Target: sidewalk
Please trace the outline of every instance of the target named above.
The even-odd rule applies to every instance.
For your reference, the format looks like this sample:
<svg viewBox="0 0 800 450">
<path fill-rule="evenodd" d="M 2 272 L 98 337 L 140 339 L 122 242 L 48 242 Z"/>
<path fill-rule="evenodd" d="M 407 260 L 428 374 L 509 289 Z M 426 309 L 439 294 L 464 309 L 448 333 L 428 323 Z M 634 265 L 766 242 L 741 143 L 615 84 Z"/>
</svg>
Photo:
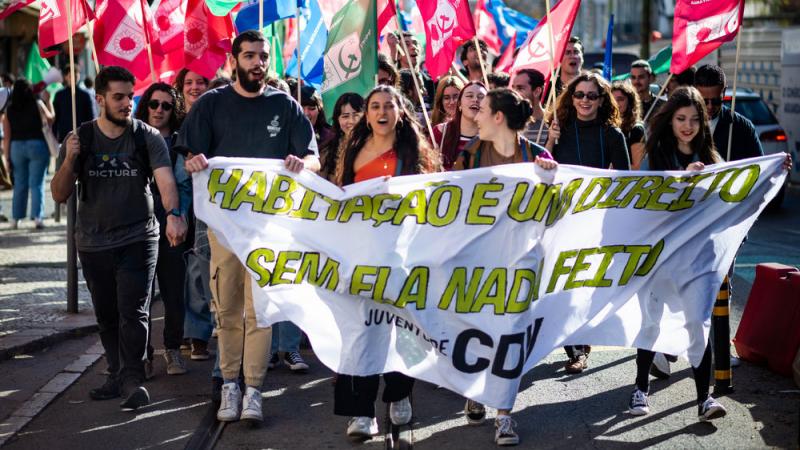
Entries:
<svg viewBox="0 0 800 450">
<path fill-rule="evenodd" d="M 11 222 L 0 223 L 0 361 L 8 359 L 16 354 L 29 352 L 63 339 L 66 335 L 85 334 L 97 329 L 88 291 L 79 270 L 79 314 L 66 313 L 66 216 L 58 225 L 50 216 L 55 209 L 47 183 L 45 198 L 46 229 L 36 230 L 31 220 L 23 220 L 18 230 L 11 230 Z M 2 213 L 10 218 L 12 192 L 0 190 L 0 205 Z"/>
</svg>

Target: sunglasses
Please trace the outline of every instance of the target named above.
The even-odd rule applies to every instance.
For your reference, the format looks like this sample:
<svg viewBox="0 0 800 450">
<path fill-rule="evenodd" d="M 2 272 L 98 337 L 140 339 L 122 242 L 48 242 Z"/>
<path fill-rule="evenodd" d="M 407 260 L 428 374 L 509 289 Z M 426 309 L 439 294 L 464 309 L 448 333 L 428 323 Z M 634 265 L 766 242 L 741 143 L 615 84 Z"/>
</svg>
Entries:
<svg viewBox="0 0 800 450">
<path fill-rule="evenodd" d="M 708 105 L 710 104 L 714 106 L 718 106 L 722 105 L 723 102 L 721 98 L 705 98 L 703 99 L 705 104 Z"/>
<path fill-rule="evenodd" d="M 592 92 L 586 93 L 582 91 L 575 91 L 572 95 L 573 98 L 580 100 L 587 98 L 591 101 L 594 101 L 600 98 L 600 94 L 596 92 Z"/>
<path fill-rule="evenodd" d="M 147 105 L 148 105 L 149 109 L 154 110 L 158 109 L 159 105 L 161 106 L 163 111 L 168 112 L 172 110 L 173 108 L 173 104 L 169 102 L 160 102 L 156 100 L 150 100 Z"/>
</svg>

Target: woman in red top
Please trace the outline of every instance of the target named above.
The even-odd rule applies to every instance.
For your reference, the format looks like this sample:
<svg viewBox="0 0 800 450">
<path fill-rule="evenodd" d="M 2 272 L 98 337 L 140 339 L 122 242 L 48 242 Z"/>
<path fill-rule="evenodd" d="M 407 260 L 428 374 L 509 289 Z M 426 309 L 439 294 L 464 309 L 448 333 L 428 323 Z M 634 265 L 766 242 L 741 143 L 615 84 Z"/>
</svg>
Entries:
<svg viewBox="0 0 800 450">
<path fill-rule="evenodd" d="M 429 145 L 413 112 L 407 109 L 399 92 L 393 87 L 381 85 L 373 89 L 366 99 L 366 113 L 351 132 L 350 139 L 343 155 L 337 163 L 336 181 L 340 186 L 379 177 L 416 174 L 440 171 L 441 165 L 437 153 Z M 375 416 L 375 403 L 379 386 L 379 375 L 361 376 L 338 375 L 335 387 L 334 414 L 352 417 L 348 424 L 347 435 L 352 438 L 367 439 L 379 432 Z M 414 379 L 397 372 L 384 373 L 385 387 L 382 398 L 385 403 L 389 403 L 389 416 L 394 425 L 405 425 L 411 420 L 412 410 L 409 401 Z"/>
<path fill-rule="evenodd" d="M 480 108 L 480 104 L 487 92 L 486 87 L 480 81 L 474 81 L 465 85 L 459 94 L 456 111 L 453 119 L 436 126 L 433 131 L 434 139 L 438 146 L 442 156 L 442 160 L 445 170 L 451 170 L 455 159 L 478 134 L 478 126 L 475 118 Z"/>
</svg>

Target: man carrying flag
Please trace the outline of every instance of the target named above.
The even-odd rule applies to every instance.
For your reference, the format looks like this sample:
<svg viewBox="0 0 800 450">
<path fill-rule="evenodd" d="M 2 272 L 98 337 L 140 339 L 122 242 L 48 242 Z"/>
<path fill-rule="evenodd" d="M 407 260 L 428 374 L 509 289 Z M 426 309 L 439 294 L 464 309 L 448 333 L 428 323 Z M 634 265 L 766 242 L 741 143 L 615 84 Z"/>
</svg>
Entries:
<svg viewBox="0 0 800 450">
<path fill-rule="evenodd" d="M 230 61 L 236 72 L 236 80 L 232 85 L 207 92 L 194 104 L 181 129 L 177 146 L 187 154 L 186 169 L 190 174 L 208 168 L 208 158 L 216 156 L 264 158 L 279 158 L 284 160 L 286 169 L 299 174 L 304 168 L 319 171 L 317 146 L 312 126 L 298 103 L 282 91 L 266 86 L 269 51 L 265 38 L 260 32 L 250 30 L 238 35 L 233 42 Z M 267 368 L 271 329 L 257 327 L 250 283 L 252 279 L 236 256 L 220 243 L 212 229 L 208 233 L 211 255 L 211 273 L 215 273 L 213 293 L 218 334 L 220 365 L 224 382 L 217 417 L 219 421 L 246 420 L 260 423 L 263 419 L 261 404 L 261 387 Z M 246 390 L 243 396 L 238 384 L 240 368 L 244 373 Z"/>
</svg>

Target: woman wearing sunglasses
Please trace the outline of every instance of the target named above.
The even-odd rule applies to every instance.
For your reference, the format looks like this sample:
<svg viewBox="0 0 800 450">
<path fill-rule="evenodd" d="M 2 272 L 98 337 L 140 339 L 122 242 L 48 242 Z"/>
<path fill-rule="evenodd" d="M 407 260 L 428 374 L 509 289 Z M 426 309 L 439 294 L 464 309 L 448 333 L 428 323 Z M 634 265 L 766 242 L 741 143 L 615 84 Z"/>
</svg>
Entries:
<svg viewBox="0 0 800 450">
<path fill-rule="evenodd" d="M 589 72 L 583 72 L 572 80 L 558 98 L 556 113 L 550 126 L 546 148 L 551 151 L 555 160 L 562 164 L 577 165 L 605 169 L 630 170 L 630 162 L 624 136 L 619 127 L 621 123 L 620 114 L 611 92 L 610 84 L 599 75 Z M 564 347 L 569 359 L 564 366 L 567 373 L 574 374 L 580 373 L 588 367 L 588 357 L 591 347 L 586 345 Z"/>
<path fill-rule="evenodd" d="M 153 182 L 151 189 L 153 196 L 154 212 L 160 225 L 160 236 L 156 275 L 164 307 L 164 326 L 163 337 L 167 375 L 179 375 L 187 372 L 186 366 L 181 356 L 180 347 L 184 333 L 184 282 L 186 271 L 183 255 L 191 246 L 191 239 L 187 240 L 175 247 L 170 246 L 165 233 L 167 214 L 163 207 L 157 186 Z M 182 116 L 179 106 L 177 91 L 171 86 L 161 82 L 153 84 L 146 90 L 136 108 L 135 117 L 140 120 L 157 129 L 165 140 L 169 149 L 173 146 Z M 183 219 L 187 220 L 192 197 L 191 177 L 184 171 L 183 157 L 170 150 L 171 163 L 179 194 L 179 212 Z M 153 347 L 148 344 L 148 362 L 145 366 L 145 377 L 152 376 Z"/>
</svg>

